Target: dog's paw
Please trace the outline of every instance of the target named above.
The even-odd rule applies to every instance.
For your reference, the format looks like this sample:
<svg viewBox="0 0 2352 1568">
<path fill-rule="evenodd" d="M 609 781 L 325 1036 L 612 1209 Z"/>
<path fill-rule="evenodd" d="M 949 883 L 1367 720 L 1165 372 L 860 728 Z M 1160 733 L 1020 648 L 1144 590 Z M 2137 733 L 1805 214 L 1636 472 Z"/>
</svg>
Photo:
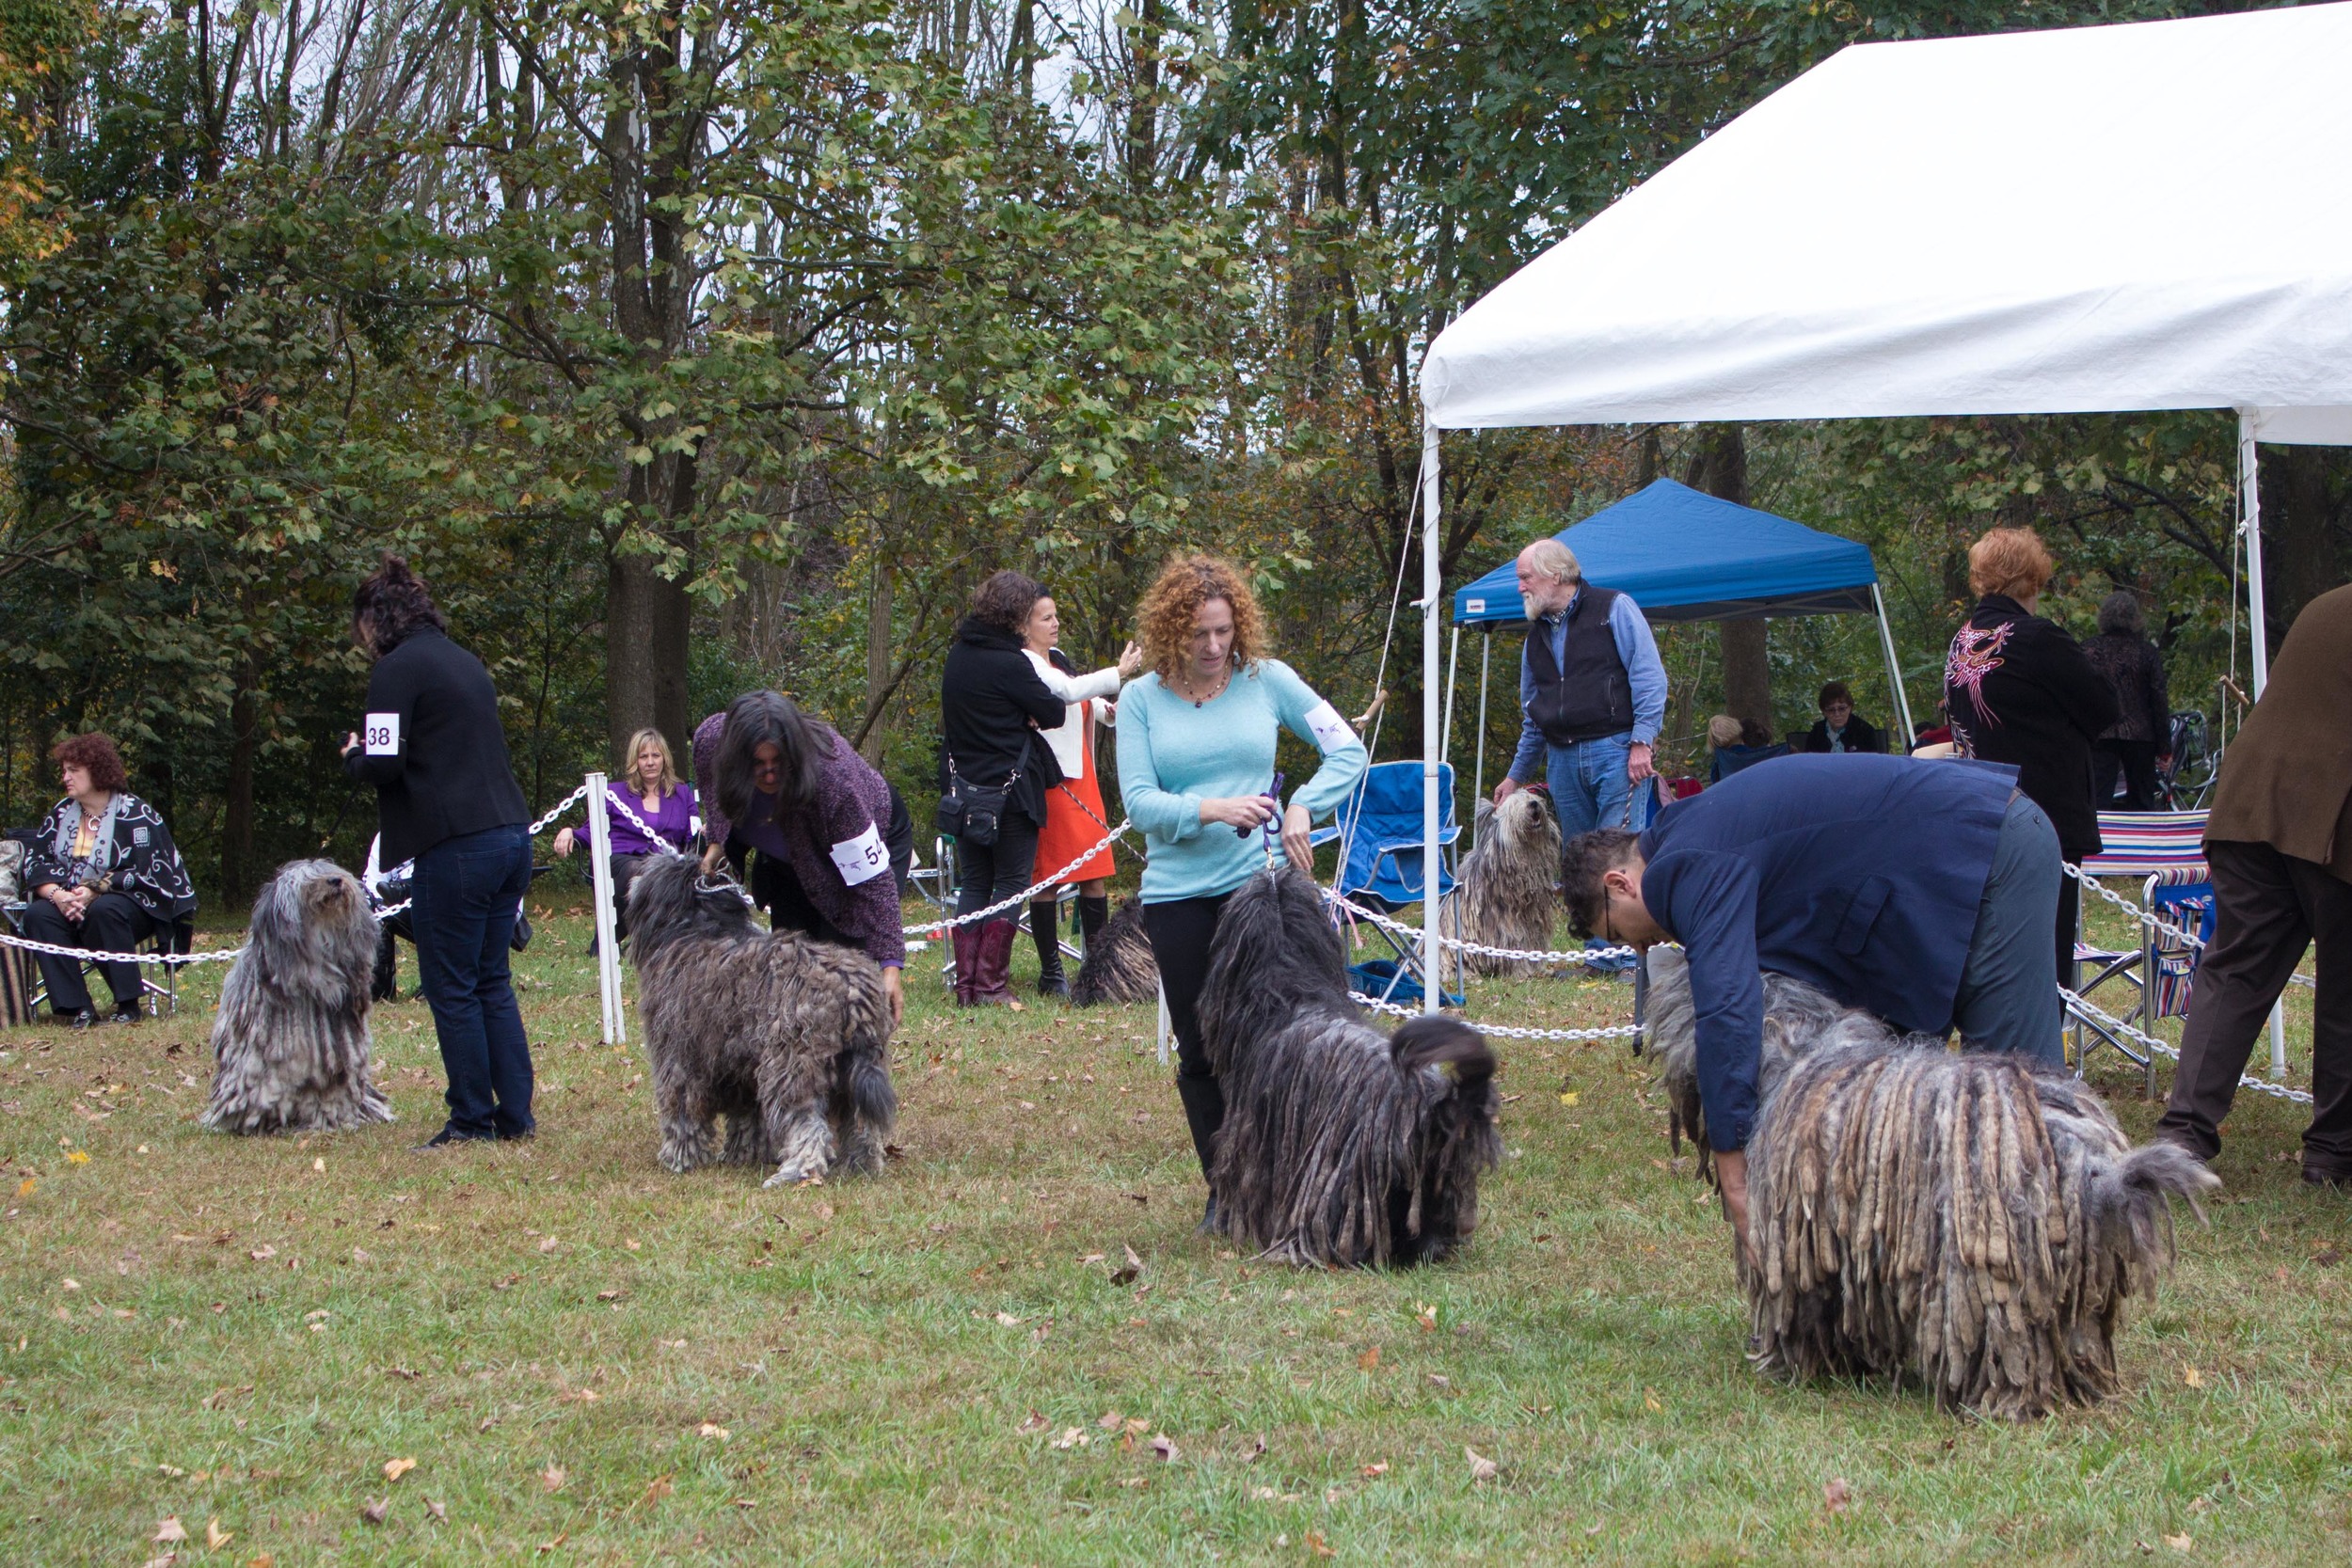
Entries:
<svg viewBox="0 0 2352 1568">
<path fill-rule="evenodd" d="M 814 1177 L 821 1178 L 825 1172 L 821 1170 L 812 1171 L 797 1164 L 788 1164 L 781 1166 L 763 1182 L 763 1189 L 776 1189 L 795 1186 Z"/>
<path fill-rule="evenodd" d="M 658 1162 L 663 1168 L 674 1174 L 682 1174 L 693 1168 L 694 1161 L 688 1152 L 676 1147 L 665 1145 L 658 1151 Z"/>
</svg>

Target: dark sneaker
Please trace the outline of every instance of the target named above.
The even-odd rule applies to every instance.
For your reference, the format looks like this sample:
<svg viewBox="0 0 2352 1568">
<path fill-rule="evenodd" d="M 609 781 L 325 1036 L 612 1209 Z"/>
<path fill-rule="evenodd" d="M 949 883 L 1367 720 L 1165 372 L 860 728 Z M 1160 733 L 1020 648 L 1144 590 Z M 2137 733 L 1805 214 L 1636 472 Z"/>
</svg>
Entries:
<svg viewBox="0 0 2352 1568">
<path fill-rule="evenodd" d="M 2303 1181 L 2308 1184 L 2339 1192 L 2352 1191 L 2352 1170 L 2319 1167 L 2305 1165 L 2301 1173 Z"/>
<path fill-rule="evenodd" d="M 494 1142 L 494 1135 L 486 1133 L 467 1133 L 446 1126 L 441 1131 L 423 1143 L 416 1147 L 419 1151 L 437 1149 L 469 1142 Z"/>
<path fill-rule="evenodd" d="M 62 1026 L 79 1030 L 98 1027 L 101 1019 L 94 1009 L 86 1007 L 71 1014 L 60 1012 L 53 1014 L 54 1022 Z"/>
<path fill-rule="evenodd" d="M 139 1023 L 145 1021 L 146 1013 L 139 1004 L 126 1004 L 116 1006 L 106 1019 L 109 1023 Z"/>
</svg>

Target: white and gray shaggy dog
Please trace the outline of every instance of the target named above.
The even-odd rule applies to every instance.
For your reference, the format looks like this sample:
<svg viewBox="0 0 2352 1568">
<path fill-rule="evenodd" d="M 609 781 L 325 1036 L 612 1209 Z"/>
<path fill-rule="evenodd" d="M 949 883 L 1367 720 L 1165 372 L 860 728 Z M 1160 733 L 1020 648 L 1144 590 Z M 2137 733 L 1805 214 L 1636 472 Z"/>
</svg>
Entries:
<svg viewBox="0 0 2352 1568">
<path fill-rule="evenodd" d="M 2189 1152 L 2168 1142 L 2133 1148 L 2105 1104 L 2080 1079 L 2002 1051 L 1952 1053 L 1936 1036 L 1905 1036 L 1792 978 L 1765 974 L 1760 1106 L 1746 1151 L 1753 1257 L 1740 1260 L 1753 1333 L 1750 1360 L 1785 1376 L 1842 1375 L 1926 1385 L 1939 1405 L 2005 1419 L 2036 1418 L 2066 1403 L 2091 1403 L 2117 1391 L 2114 1337 L 2130 1296 L 2151 1295 L 2175 1255 L 2168 1196 L 2195 1197 L 2219 1183 Z M 1698 1139 L 1702 1169 L 1708 1160 L 1695 1072 L 1695 1027 L 1687 968 L 1678 952 L 1651 948 L 1647 1030 L 1663 1069 L 1673 1131 Z"/>
<path fill-rule="evenodd" d="M 329 861 L 305 859 L 280 866 L 255 900 L 246 947 L 228 973 L 212 1037 L 216 1064 L 204 1125 L 237 1133 L 326 1131 L 393 1120 L 393 1112 L 371 1078 L 370 989 L 377 944 L 377 923 L 358 879 Z"/>
<path fill-rule="evenodd" d="M 766 932 L 734 880 L 703 874 L 691 859 L 663 855 L 634 879 L 628 899 L 629 954 L 640 976 L 639 1010 L 644 1028 L 661 1137 L 658 1159 L 674 1173 L 714 1163 L 775 1165 L 765 1185 L 783 1186 L 834 1173 L 879 1174 L 898 1109 L 887 1056 L 893 1024 L 880 968 L 863 953 L 789 931 Z M 723 1148 L 714 1140 L 715 1121 L 723 1115 L 728 1123 Z"/>
<path fill-rule="evenodd" d="M 1458 1020 L 1438 1016 L 1411 1019 L 1389 1036 L 1372 1027 L 1349 998 L 1342 946 L 1314 880 L 1287 866 L 1252 877 L 1220 913 L 1199 1009 L 1204 1049 L 1228 1104 L 1210 1174 L 1211 1227 L 1293 1265 L 1333 1267 L 1396 1265 L 1444 1259 L 1469 1239 L 1477 1225 L 1477 1178 L 1500 1160 L 1494 1058 L 1482 1035 Z"/>
<path fill-rule="evenodd" d="M 1521 950 L 1549 950 L 1560 904 L 1558 887 L 1562 840 L 1558 824 L 1543 793 L 1520 788 L 1496 806 L 1483 800 L 1478 806 L 1476 842 L 1462 864 L 1459 888 L 1448 898 L 1459 933 L 1470 942 L 1486 946 Z M 1534 960 L 1502 958 L 1475 952 L 1467 956 L 1468 968 L 1484 976 L 1516 976 L 1540 974 L 1552 967 Z"/>
</svg>

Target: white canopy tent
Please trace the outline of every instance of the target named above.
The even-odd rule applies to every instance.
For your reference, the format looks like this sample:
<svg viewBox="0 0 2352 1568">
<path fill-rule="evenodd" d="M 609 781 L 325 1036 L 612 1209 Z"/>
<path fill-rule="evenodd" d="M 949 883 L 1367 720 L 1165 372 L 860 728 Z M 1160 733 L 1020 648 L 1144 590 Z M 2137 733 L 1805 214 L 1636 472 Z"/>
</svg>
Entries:
<svg viewBox="0 0 2352 1568">
<path fill-rule="evenodd" d="M 1438 754 L 1438 432 L 1522 425 L 2230 408 L 2239 413 L 2242 532 L 2249 559 L 2256 695 L 2266 682 L 2256 443 L 2352 444 L 2352 204 L 2341 199 L 2352 160 L 2352 3 L 2178 21 L 1850 47 L 1765 100 L 1502 284 L 1439 335 L 1423 359 L 1424 827 L 1435 854 Z M 1436 973 L 1434 910 L 1424 957 Z"/>
</svg>

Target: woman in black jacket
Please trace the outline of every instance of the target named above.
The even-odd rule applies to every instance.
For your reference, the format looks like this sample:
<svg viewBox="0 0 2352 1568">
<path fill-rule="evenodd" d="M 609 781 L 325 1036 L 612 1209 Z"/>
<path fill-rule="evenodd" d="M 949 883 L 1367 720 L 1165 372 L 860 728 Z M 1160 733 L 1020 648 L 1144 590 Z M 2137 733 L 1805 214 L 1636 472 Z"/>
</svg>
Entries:
<svg viewBox="0 0 2352 1568">
<path fill-rule="evenodd" d="M 508 968 L 509 941 L 532 872 L 527 807 L 513 775 L 493 685 L 481 660 L 448 640 L 444 617 L 404 559 L 389 552 L 355 595 L 355 640 L 374 657 L 363 732 L 348 736 L 342 752 L 350 777 L 377 786 L 382 862 L 414 860 L 411 910 L 421 987 L 432 1012 L 448 1081 L 448 1121 L 424 1148 L 479 1139 L 528 1137 L 532 1132 L 532 1065 Z"/>
<path fill-rule="evenodd" d="M 2114 693 L 2068 631 L 2035 613 L 2039 597 L 2054 570 L 2054 562 L 2033 530 L 1997 527 L 1978 540 L 1969 552 L 1971 589 L 1981 595 L 1967 623 L 1955 634 L 1947 657 L 1945 695 L 1955 744 L 1962 755 L 2018 766 L 2018 789 L 2043 810 L 2058 831 L 2063 859 L 2071 865 L 2102 849 L 2092 786 L 2091 742 L 2118 716 Z M 2059 975 L 2072 984 L 2080 882 L 2067 875 L 2061 880 L 2056 939 Z"/>
<path fill-rule="evenodd" d="M 1796 749 L 1806 753 L 1882 753 L 1886 750 L 1883 733 L 1856 715 L 1851 691 L 1844 681 L 1832 680 L 1820 689 L 1818 706 L 1822 716 Z"/>
<path fill-rule="evenodd" d="M 2119 773 L 2124 784 L 2123 809 L 2139 813 L 2156 810 L 2158 757 L 2169 749 L 2170 722 L 2168 684 L 2161 651 L 2145 636 L 2142 611 L 2136 594 L 2121 590 L 2103 600 L 2098 612 L 2099 634 L 2083 644 L 2086 656 L 2107 680 L 2118 700 L 2120 716 L 2094 739 L 2094 800 L 2103 808 L 2114 798 Z"/>
<path fill-rule="evenodd" d="M 960 623 L 943 672 L 943 794 L 968 795 L 972 787 L 1006 792 L 992 834 L 973 832 L 969 818 L 957 835 L 961 876 L 958 912 L 965 915 L 1012 897 L 1031 884 L 1039 833 L 1046 818 L 1046 790 L 1062 780 L 1058 766 L 1039 730 L 1062 723 L 1066 704 L 1041 680 L 1024 650 L 1023 628 L 1043 590 L 1035 579 L 1007 569 L 993 574 L 976 592 L 969 612 Z M 1019 905 L 985 922 L 952 927 L 957 1003 L 965 1006 L 1010 1002 L 1008 985 L 1010 953 L 1019 930 Z"/>
</svg>

